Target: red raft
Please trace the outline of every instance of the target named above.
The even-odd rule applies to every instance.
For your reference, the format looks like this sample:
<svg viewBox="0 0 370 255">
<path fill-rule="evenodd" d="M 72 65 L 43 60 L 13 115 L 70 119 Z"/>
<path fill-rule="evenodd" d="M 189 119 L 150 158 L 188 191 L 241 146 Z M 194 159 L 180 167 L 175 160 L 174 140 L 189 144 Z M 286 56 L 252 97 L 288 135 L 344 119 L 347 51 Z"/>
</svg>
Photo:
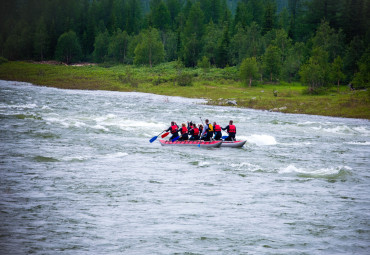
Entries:
<svg viewBox="0 0 370 255">
<path fill-rule="evenodd" d="M 181 146 L 197 146 L 211 148 L 217 148 L 221 146 L 223 142 L 221 141 L 200 141 L 202 142 L 196 141 L 188 141 L 190 140 L 184 141 L 175 141 L 173 142 L 165 140 L 159 140 L 162 146 L 172 145 Z"/>
</svg>

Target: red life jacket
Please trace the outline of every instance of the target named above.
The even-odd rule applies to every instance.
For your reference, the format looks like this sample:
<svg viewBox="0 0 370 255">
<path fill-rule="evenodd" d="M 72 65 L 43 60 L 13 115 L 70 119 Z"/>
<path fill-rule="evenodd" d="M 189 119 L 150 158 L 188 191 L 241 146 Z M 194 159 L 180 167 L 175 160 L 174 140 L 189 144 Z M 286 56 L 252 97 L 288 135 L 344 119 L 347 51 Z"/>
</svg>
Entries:
<svg viewBox="0 0 370 255">
<path fill-rule="evenodd" d="M 214 128 L 215 132 L 220 132 L 221 130 L 221 129 L 220 125 L 215 125 Z"/>
<path fill-rule="evenodd" d="M 229 125 L 229 133 L 236 133 L 236 129 L 235 125 Z"/>
<path fill-rule="evenodd" d="M 188 132 L 188 129 L 186 127 L 182 127 L 181 130 L 181 134 L 184 134 Z"/>
<path fill-rule="evenodd" d="M 171 128 L 171 134 L 173 134 L 177 132 L 178 130 L 178 129 L 177 125 L 172 125 Z"/>
<path fill-rule="evenodd" d="M 194 136 L 198 136 L 199 134 L 199 129 L 197 128 L 193 128 L 194 132 L 193 134 Z"/>
</svg>

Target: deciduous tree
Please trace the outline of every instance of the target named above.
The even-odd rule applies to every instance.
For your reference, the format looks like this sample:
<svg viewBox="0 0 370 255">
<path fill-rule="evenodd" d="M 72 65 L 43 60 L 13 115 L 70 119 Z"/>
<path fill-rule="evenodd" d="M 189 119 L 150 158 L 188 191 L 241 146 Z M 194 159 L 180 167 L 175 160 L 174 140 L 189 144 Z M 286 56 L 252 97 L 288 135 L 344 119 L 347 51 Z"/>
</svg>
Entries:
<svg viewBox="0 0 370 255">
<path fill-rule="evenodd" d="M 251 87 L 252 83 L 252 79 L 257 77 L 258 75 L 258 64 L 255 57 L 251 57 L 253 58 L 245 58 L 242 62 L 240 68 L 240 76 L 242 80 L 246 83 L 248 82 L 249 83 L 249 87 Z"/>
<path fill-rule="evenodd" d="M 69 32 L 64 33 L 59 37 L 56 49 L 56 53 L 55 54 L 57 59 L 68 64 L 72 63 L 73 62 L 80 61 L 81 59 L 82 54 L 81 47 L 76 34 L 74 31 L 70 30 Z"/>
</svg>

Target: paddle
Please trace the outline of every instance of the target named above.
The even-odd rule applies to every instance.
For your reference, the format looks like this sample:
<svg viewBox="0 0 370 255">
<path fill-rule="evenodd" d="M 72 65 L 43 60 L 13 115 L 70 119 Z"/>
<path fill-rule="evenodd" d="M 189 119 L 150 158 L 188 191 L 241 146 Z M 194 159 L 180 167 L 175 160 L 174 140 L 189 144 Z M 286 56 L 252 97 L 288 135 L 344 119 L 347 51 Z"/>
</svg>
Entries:
<svg viewBox="0 0 370 255">
<path fill-rule="evenodd" d="M 159 134 L 160 135 L 164 132 L 166 131 L 164 130 L 156 136 L 153 137 L 149 140 L 151 144 L 152 143 L 158 138 Z"/>
<path fill-rule="evenodd" d="M 172 142 L 173 142 L 179 139 L 181 137 L 179 136 L 178 136 L 174 138 L 173 137 Z"/>
<path fill-rule="evenodd" d="M 170 133 L 168 132 L 167 132 L 163 134 L 162 133 L 161 138 L 167 137 L 166 136 Z"/>
<path fill-rule="evenodd" d="M 227 138 L 229 136 L 222 136 L 222 138 L 223 140 Z"/>
<path fill-rule="evenodd" d="M 202 131 L 200 131 L 200 138 L 198 146 L 199 148 L 202 140 L 201 139 L 202 135 Z M 201 121 L 202 123 L 204 129 L 204 124 L 201 117 L 200 118 Z"/>
</svg>

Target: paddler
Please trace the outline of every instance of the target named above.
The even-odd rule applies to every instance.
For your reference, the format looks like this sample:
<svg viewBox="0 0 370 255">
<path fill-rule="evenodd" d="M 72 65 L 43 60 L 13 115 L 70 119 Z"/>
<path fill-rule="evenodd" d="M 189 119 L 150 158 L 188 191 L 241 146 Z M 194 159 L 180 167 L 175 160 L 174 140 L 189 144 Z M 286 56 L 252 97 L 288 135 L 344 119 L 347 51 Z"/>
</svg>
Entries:
<svg viewBox="0 0 370 255">
<path fill-rule="evenodd" d="M 219 126 L 215 121 L 213 124 L 215 136 L 214 135 L 214 140 L 221 140 L 222 136 L 222 132 L 220 124 Z"/>
<path fill-rule="evenodd" d="M 210 141 L 213 135 L 214 131 L 212 124 L 210 124 L 208 119 L 206 119 L 205 122 L 205 126 L 203 128 L 202 137 L 204 137 L 203 141 Z"/>
<path fill-rule="evenodd" d="M 224 140 L 227 141 L 235 141 L 236 129 L 235 125 L 233 125 L 233 120 L 230 120 L 229 123 L 229 125 L 224 128 L 222 128 L 222 130 L 226 130 L 228 133 L 228 137 Z"/>
<path fill-rule="evenodd" d="M 199 127 L 198 129 L 195 123 L 193 123 L 193 125 L 189 132 L 191 136 L 190 139 L 191 140 L 199 140 L 200 136 L 199 138 Z"/>
<path fill-rule="evenodd" d="M 171 134 L 171 138 L 170 136 L 169 141 L 171 141 L 175 138 L 178 137 L 178 128 L 179 128 L 177 124 L 175 124 L 177 123 L 173 121 L 172 120 L 171 125 L 166 131 L 166 132 L 170 132 Z"/>
<path fill-rule="evenodd" d="M 180 129 L 181 136 L 180 137 L 178 140 L 181 141 L 188 140 L 188 128 L 187 128 L 185 123 L 182 123 L 182 127 Z"/>
</svg>

